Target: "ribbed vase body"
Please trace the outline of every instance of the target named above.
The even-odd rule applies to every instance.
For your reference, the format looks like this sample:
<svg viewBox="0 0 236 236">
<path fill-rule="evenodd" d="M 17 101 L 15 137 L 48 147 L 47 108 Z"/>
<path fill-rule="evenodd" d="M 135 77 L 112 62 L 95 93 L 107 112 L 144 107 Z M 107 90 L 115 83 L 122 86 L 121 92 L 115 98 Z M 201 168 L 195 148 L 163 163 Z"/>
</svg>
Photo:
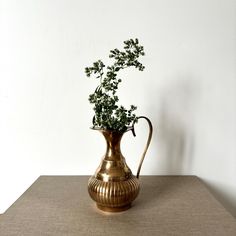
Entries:
<svg viewBox="0 0 236 236">
<path fill-rule="evenodd" d="M 124 132 L 104 130 L 100 130 L 105 138 L 107 146 L 106 152 L 101 162 L 94 175 L 89 179 L 88 186 L 88 191 L 91 197 L 97 204 L 98 208 L 105 211 L 122 211 L 127 209 L 131 206 L 131 202 L 137 197 L 140 188 L 139 181 L 132 173 L 130 169 L 127 165 L 124 157 L 121 152 L 120 147 L 120 143 Z"/>
</svg>

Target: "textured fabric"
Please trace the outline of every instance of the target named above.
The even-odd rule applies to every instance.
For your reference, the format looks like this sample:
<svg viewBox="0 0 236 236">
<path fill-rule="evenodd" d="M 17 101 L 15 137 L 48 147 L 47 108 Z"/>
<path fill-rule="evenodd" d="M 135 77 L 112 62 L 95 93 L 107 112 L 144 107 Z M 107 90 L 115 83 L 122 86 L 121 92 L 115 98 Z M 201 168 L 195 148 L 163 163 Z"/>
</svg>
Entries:
<svg viewBox="0 0 236 236">
<path fill-rule="evenodd" d="M 64 235 L 68 236 L 89 235 L 110 235 L 114 236 L 119 235 L 140 236 L 151 235 L 189 235 L 202 235 L 218 236 L 236 235 L 236 221 L 234 217 L 228 213 L 210 193 L 199 179 L 193 176 L 140 176 L 141 191 L 137 199 L 133 202 L 133 207 L 124 212 L 118 213 L 105 213 L 97 209 L 94 202 L 90 198 L 87 192 L 88 176 L 41 176 L 0 218 L 0 236 L 7 236 L 15 235 L 20 236 L 39 236 L 43 235 L 58 236 Z"/>
</svg>

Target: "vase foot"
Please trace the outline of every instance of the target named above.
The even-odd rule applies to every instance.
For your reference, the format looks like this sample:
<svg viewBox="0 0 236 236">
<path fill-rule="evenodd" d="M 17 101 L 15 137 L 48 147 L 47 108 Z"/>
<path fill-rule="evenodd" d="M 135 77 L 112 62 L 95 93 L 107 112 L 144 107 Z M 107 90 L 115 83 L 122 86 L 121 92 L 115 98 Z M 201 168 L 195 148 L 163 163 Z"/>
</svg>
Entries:
<svg viewBox="0 0 236 236">
<path fill-rule="evenodd" d="M 121 207 L 109 207 L 103 206 L 99 204 L 97 204 L 97 206 L 100 210 L 108 212 L 119 212 L 127 210 L 131 207 L 131 203 L 130 203 L 126 205 Z"/>
</svg>

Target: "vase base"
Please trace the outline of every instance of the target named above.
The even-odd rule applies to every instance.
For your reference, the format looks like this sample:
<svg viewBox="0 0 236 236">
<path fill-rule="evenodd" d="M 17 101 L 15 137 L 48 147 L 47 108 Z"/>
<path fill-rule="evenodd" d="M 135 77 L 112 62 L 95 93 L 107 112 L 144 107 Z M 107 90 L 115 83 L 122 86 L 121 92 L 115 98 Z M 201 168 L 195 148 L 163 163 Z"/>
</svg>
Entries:
<svg viewBox="0 0 236 236">
<path fill-rule="evenodd" d="M 103 206 L 99 204 L 96 204 L 98 208 L 99 209 L 103 211 L 110 212 L 119 212 L 127 210 L 131 207 L 131 203 L 130 203 L 126 205 L 121 207 L 109 207 Z"/>
</svg>

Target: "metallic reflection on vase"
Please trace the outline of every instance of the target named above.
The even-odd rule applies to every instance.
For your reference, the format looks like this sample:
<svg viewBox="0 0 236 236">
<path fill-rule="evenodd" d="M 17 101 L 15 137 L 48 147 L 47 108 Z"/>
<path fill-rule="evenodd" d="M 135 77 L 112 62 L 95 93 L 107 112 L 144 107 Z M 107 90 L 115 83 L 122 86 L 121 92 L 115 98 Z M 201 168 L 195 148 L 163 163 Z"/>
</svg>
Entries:
<svg viewBox="0 0 236 236">
<path fill-rule="evenodd" d="M 146 119 L 149 125 L 149 135 L 147 143 L 139 165 L 138 171 L 136 176 L 133 175 L 130 169 L 127 165 L 124 157 L 121 152 L 120 147 L 121 138 L 126 131 L 132 130 L 135 136 L 134 130 L 134 126 L 130 127 L 124 132 L 98 129 L 104 136 L 107 144 L 107 149 L 105 154 L 101 162 L 94 175 L 89 179 L 88 184 L 88 191 L 91 197 L 96 203 L 98 208 L 104 211 L 116 212 L 126 210 L 131 207 L 131 203 L 138 195 L 140 188 L 140 184 L 138 179 L 143 160 L 151 140 L 152 134 L 152 125 L 149 119 L 143 116 L 142 116 L 137 119 L 143 118 Z"/>
</svg>

